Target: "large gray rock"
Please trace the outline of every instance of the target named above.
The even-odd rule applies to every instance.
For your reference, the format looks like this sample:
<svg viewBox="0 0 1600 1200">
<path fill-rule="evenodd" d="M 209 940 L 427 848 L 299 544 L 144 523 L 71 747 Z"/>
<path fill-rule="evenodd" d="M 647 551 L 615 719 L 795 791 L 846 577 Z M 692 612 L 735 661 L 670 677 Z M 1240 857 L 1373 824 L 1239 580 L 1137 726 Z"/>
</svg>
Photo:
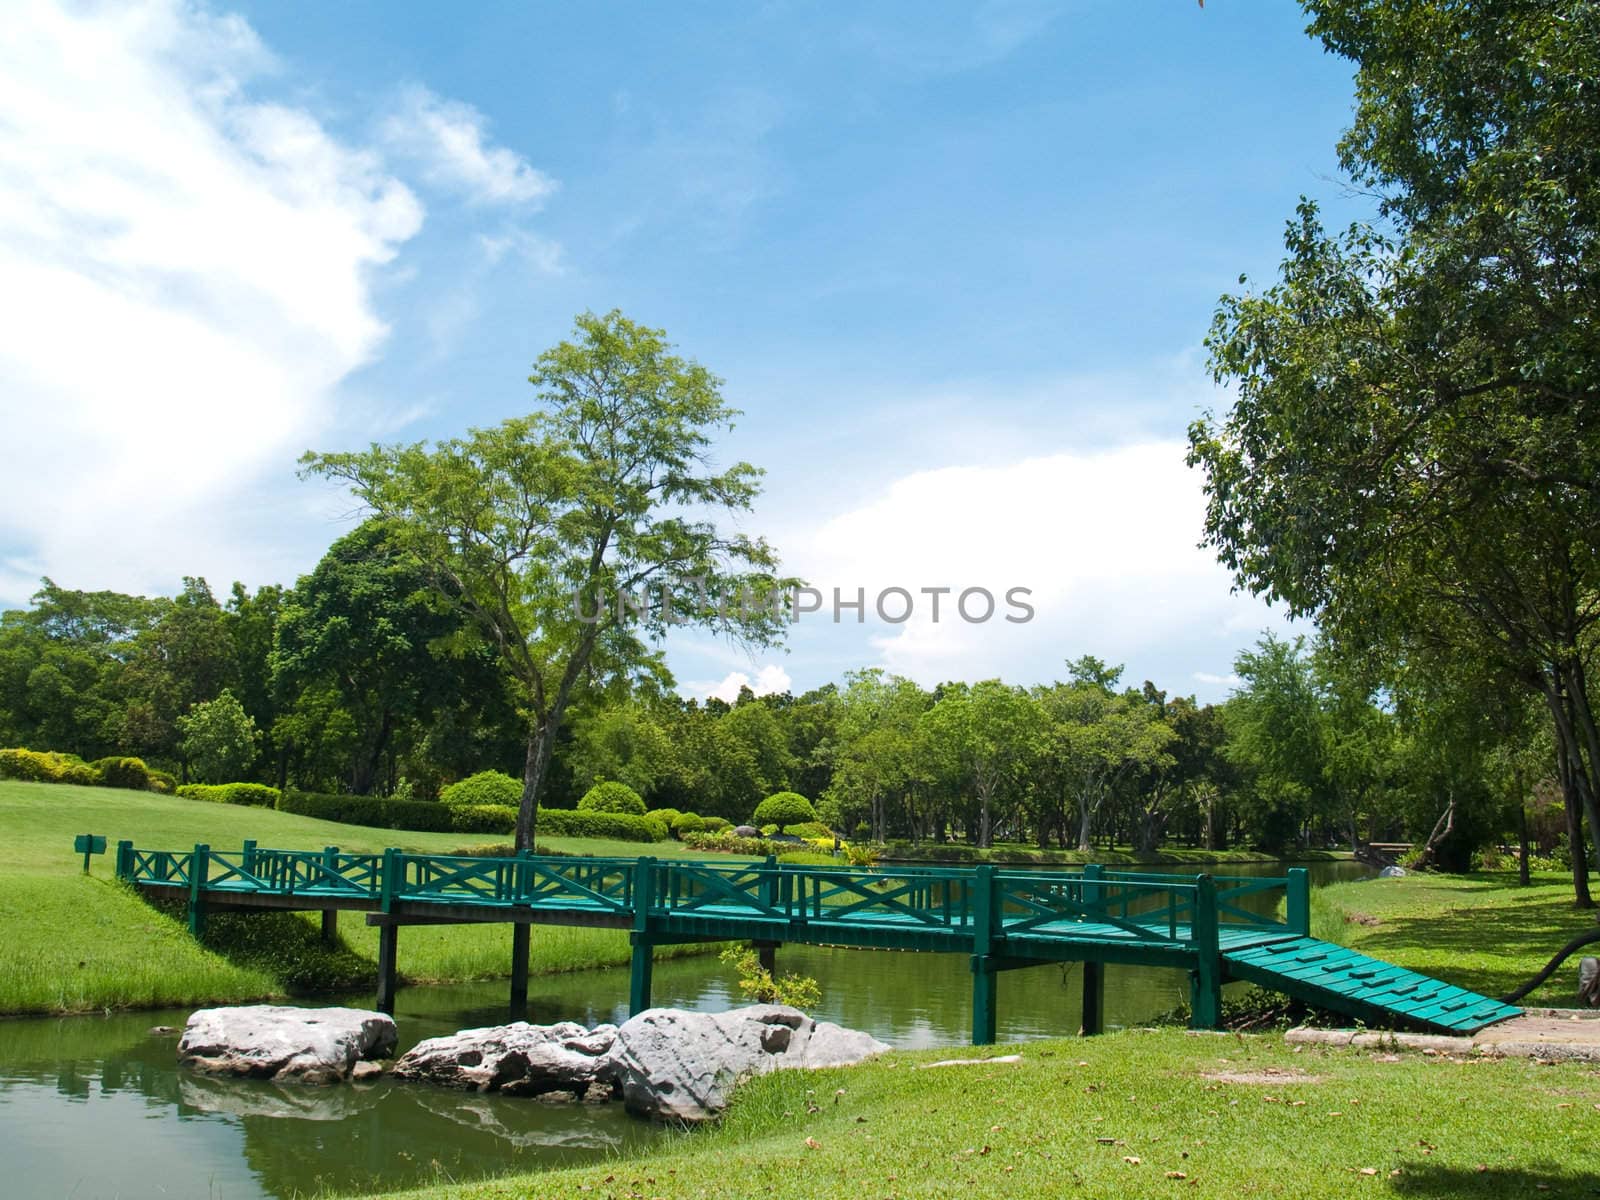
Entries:
<svg viewBox="0 0 1600 1200">
<path fill-rule="evenodd" d="M 309 1083 L 334 1083 L 348 1078 L 356 1061 L 389 1057 L 397 1045 L 397 1029 L 392 1018 L 382 1013 L 344 1008 L 302 1008 L 260 1005 L 203 1009 L 190 1016 L 178 1044 L 179 1064 L 206 1074 L 234 1075 Z"/>
<path fill-rule="evenodd" d="M 890 1049 L 868 1034 L 813 1020 L 797 1009 L 774 1005 L 757 1005 L 711 1015 L 675 1009 L 650 1009 L 630 1019 L 616 1030 L 610 1068 L 630 1112 L 661 1119 L 697 1122 L 715 1117 L 727 1106 L 735 1086 L 744 1078 L 780 1069 L 817 1068 L 850 1065 Z"/>
<path fill-rule="evenodd" d="M 1586 956 L 1580 960 L 1579 971 L 1579 998 L 1590 1007 L 1600 1006 L 1600 958 Z"/>
<path fill-rule="evenodd" d="M 511 1094 L 537 1094 L 560 1091 L 572 1092 L 581 1097 L 604 1076 L 603 1086 L 609 1089 L 608 1062 L 617 1030 L 614 1025 L 603 1024 L 590 1031 L 571 1021 L 543 1027 L 518 1021 L 508 1025 L 467 1030 L 422 1041 L 398 1060 L 391 1073 L 395 1077 L 484 1092 L 501 1091 Z"/>
</svg>

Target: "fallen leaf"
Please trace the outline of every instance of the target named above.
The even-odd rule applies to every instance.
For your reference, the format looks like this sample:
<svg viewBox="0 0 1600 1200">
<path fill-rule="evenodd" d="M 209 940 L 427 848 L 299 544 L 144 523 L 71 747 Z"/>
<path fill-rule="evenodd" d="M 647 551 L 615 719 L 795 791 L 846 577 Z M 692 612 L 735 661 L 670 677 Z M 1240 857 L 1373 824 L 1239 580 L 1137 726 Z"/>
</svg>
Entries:
<svg viewBox="0 0 1600 1200">
<path fill-rule="evenodd" d="M 1376 1176 L 1378 1172 L 1377 1168 L 1367 1167 L 1359 1169 L 1359 1174 L 1366 1176 Z"/>
<path fill-rule="evenodd" d="M 820 1149 L 820 1143 L 816 1141 L 813 1137 L 808 1136 L 805 1140 L 806 1147 L 813 1150 Z"/>
<path fill-rule="evenodd" d="M 1165 1177 L 1169 1179 L 1179 1180 L 1186 1179 L 1187 1177 L 1185 1172 L 1174 1170 L 1170 1170 L 1166 1172 Z"/>
<path fill-rule="evenodd" d="M 1131 1165 L 1140 1165 L 1141 1161 L 1140 1157 L 1131 1155 L 1123 1157 L 1123 1161 Z"/>
</svg>

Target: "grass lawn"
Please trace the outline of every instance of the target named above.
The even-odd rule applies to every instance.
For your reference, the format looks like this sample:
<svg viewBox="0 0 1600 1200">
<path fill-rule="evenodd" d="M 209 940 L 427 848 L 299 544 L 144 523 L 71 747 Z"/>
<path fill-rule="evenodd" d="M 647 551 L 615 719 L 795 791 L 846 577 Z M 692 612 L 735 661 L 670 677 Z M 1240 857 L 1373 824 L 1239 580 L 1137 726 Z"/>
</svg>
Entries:
<svg viewBox="0 0 1600 1200">
<path fill-rule="evenodd" d="M 1529 887 L 1519 887 L 1515 873 L 1481 873 L 1468 876 L 1419 875 L 1334 884 L 1313 892 L 1313 934 L 1342 943 L 1406 967 L 1491 996 L 1505 995 L 1533 976 L 1568 939 L 1595 926 L 1595 912 L 1573 909 L 1570 878 L 1557 874 L 1535 874 Z M 1573 957 L 1547 983 L 1521 1002 L 1526 1005 L 1567 1007 L 1576 1004 L 1577 957 Z"/>
<path fill-rule="evenodd" d="M 414 851 L 451 852 L 482 837 L 370 829 L 252 808 L 112 789 L 0 781 L 0 1013 L 74 1013 L 118 1007 L 154 1007 L 264 998 L 284 993 L 280 972 L 249 963 L 251 956 L 224 957 L 196 945 L 181 923 L 156 911 L 112 878 L 112 854 L 94 859 L 87 879 L 71 849 L 74 834 L 91 832 L 153 848 L 181 849 L 202 841 L 220 850 L 237 848 L 248 837 L 266 846 L 374 851 L 393 845 Z M 410 981 L 454 981 L 503 976 L 509 972 L 510 936 L 505 926 L 408 928 L 402 937 L 401 968 Z M 535 973 L 627 963 L 629 954 L 625 932 L 539 926 L 531 942 Z M 585 839 L 549 838 L 540 846 L 570 853 L 629 856 L 694 854 L 673 842 L 652 845 Z M 376 935 L 353 913 L 341 918 L 340 935 L 354 954 L 371 961 L 376 955 Z M 376 970 L 344 956 L 343 965 L 368 984 Z M 292 916 L 305 930 L 289 929 L 309 947 L 313 916 Z"/>
<path fill-rule="evenodd" d="M 403 1193 L 410 1200 L 690 1197 L 1275 1197 L 1592 1197 L 1600 1187 L 1600 1076 L 1590 1065 L 1541 1066 L 1525 1059 L 1465 1061 L 1308 1047 L 1296 1053 L 1275 1036 L 1195 1035 L 1172 1029 L 1021 1045 L 1021 1063 L 917 1070 L 917 1065 L 940 1058 L 977 1056 L 978 1051 L 900 1053 L 845 1071 L 777 1073 L 744 1085 L 721 1125 L 692 1133 L 653 1154 L 593 1166 Z"/>
</svg>

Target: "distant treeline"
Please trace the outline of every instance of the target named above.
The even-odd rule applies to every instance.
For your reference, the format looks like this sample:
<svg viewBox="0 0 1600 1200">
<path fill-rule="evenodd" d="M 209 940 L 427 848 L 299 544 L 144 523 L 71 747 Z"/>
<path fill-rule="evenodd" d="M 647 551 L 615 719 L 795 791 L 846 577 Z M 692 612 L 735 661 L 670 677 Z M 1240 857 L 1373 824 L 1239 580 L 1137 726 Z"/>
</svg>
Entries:
<svg viewBox="0 0 1600 1200">
<path fill-rule="evenodd" d="M 1435 839 L 1440 861 L 1463 861 L 1474 848 L 1512 835 L 1528 810 L 1547 848 L 1561 831 L 1559 794 L 1543 778 L 1549 749 L 1523 735 L 1512 745 L 1471 712 L 1443 713 L 1437 697 L 1423 711 L 1350 680 L 1324 650 L 1268 637 L 1237 660 L 1238 689 L 1224 704 L 1201 704 L 1148 683 L 1125 688 L 1120 669 L 1087 655 L 1065 665 L 1061 681 L 1023 689 L 992 680 L 927 688 L 874 669 L 806 693 L 695 702 L 670 693 L 586 693 L 557 751 L 544 805 L 569 808 L 599 778 L 628 783 L 654 807 L 744 821 L 761 798 L 788 788 L 812 798 L 832 828 L 877 839 L 1004 841 L 1068 847 L 1115 843 L 1153 850 L 1167 840 L 1216 848 Z M 432 798 L 448 783 L 489 767 L 520 777 L 526 738 L 492 656 L 432 591 L 422 570 L 373 521 L 342 538 L 295 588 L 235 586 L 221 603 L 202 579 L 188 579 L 173 599 L 72 591 L 45 580 L 30 608 L 0 615 L 0 745 L 62 751 L 89 759 L 133 754 L 190 782 L 254 781 L 305 792 Z"/>
</svg>

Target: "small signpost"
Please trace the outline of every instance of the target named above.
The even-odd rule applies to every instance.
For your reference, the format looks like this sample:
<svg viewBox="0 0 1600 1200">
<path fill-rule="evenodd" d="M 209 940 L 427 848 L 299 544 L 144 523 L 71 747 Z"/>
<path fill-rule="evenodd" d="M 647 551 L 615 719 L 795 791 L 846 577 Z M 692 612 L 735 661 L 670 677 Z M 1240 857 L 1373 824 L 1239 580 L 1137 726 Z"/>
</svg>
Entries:
<svg viewBox="0 0 1600 1200">
<path fill-rule="evenodd" d="M 89 834 L 76 835 L 75 842 L 75 851 L 84 855 L 83 871 L 86 875 L 90 870 L 91 855 L 105 854 L 107 846 L 106 836 Z"/>
</svg>

